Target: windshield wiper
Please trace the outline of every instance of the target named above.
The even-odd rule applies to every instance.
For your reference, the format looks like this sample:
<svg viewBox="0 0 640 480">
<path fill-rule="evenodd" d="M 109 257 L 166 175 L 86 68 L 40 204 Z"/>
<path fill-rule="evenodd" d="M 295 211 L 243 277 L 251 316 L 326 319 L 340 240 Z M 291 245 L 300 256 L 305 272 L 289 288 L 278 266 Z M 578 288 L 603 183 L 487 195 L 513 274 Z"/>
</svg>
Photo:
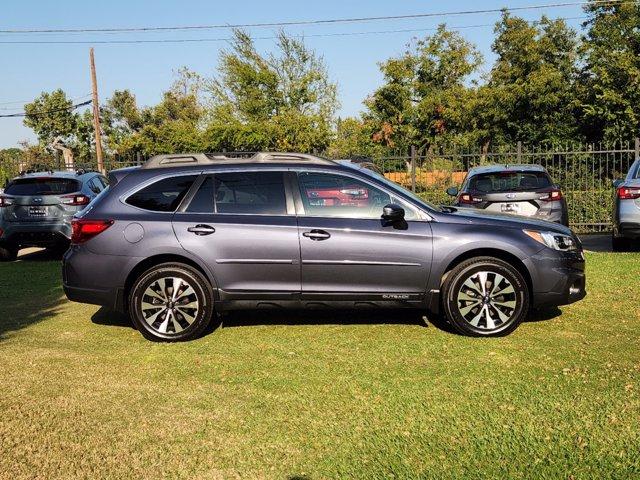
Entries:
<svg viewBox="0 0 640 480">
<path fill-rule="evenodd" d="M 442 205 L 440 206 L 442 210 L 449 213 L 453 213 L 459 210 L 455 207 L 446 205 Z"/>
</svg>

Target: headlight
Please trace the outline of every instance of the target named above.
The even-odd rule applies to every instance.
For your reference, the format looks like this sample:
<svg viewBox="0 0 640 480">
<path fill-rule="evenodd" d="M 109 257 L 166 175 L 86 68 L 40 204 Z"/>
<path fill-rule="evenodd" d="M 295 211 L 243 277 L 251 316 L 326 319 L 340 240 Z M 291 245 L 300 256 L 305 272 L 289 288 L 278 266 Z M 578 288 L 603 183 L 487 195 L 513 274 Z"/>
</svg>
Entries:
<svg viewBox="0 0 640 480">
<path fill-rule="evenodd" d="M 548 231 L 542 231 L 524 230 L 524 233 L 541 244 L 558 251 L 576 251 L 578 248 L 575 241 L 572 236 L 562 234 Z"/>
</svg>

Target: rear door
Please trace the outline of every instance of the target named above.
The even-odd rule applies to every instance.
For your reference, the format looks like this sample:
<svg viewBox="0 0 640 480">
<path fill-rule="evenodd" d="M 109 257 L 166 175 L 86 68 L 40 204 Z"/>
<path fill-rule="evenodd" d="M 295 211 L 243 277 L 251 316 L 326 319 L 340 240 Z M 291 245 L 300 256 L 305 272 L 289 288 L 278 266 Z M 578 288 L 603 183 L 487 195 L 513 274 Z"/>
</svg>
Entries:
<svg viewBox="0 0 640 480">
<path fill-rule="evenodd" d="M 432 236 L 429 222 L 419 218 L 417 211 L 405 204 L 407 223 L 401 226 L 386 225 L 381 219 L 382 209 L 387 204 L 400 201 L 390 193 L 362 179 L 341 173 L 317 172 L 299 172 L 297 177 L 299 186 L 299 228 L 302 268 L 302 297 L 307 300 L 329 298 L 326 294 L 338 294 L 337 299 L 408 300 L 419 300 L 425 292 L 432 259 Z"/>
<path fill-rule="evenodd" d="M 198 256 L 209 265 L 224 296 L 229 299 L 255 298 L 257 293 L 264 294 L 266 298 L 293 298 L 292 294 L 300 293 L 300 251 L 295 211 L 291 197 L 287 193 L 284 171 L 263 169 L 259 171 L 227 171 L 205 176 L 191 200 L 173 218 L 174 230 L 183 248 Z"/>
</svg>

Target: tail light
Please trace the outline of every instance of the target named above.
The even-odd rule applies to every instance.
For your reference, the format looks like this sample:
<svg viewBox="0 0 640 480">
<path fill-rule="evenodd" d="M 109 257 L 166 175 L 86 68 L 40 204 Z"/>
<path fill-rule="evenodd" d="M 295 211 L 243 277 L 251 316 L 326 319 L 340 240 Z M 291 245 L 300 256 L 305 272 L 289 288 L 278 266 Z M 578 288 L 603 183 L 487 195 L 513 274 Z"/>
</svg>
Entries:
<svg viewBox="0 0 640 480">
<path fill-rule="evenodd" d="M 468 193 L 461 193 L 458 198 L 458 202 L 461 204 L 476 204 L 480 203 L 484 200 L 483 199 L 478 197 L 475 197 Z"/>
<path fill-rule="evenodd" d="M 543 195 L 539 197 L 539 200 L 546 201 L 557 201 L 562 199 L 563 197 L 561 190 L 556 189 L 552 189 L 542 193 L 544 193 Z"/>
<path fill-rule="evenodd" d="M 622 186 L 618 188 L 617 192 L 618 198 L 623 200 L 630 199 L 636 199 L 640 198 L 640 187 L 634 187 L 636 188 Z"/>
<path fill-rule="evenodd" d="M 3 196 L 0 196 L 0 207 L 5 207 L 9 206 L 13 204 L 13 200 L 11 198 Z"/>
<path fill-rule="evenodd" d="M 71 240 L 72 244 L 81 244 L 103 232 L 111 226 L 115 222 L 112 220 L 94 220 L 72 219 L 72 235 Z"/>
<path fill-rule="evenodd" d="M 90 203 L 90 198 L 85 195 L 81 194 L 74 194 L 62 196 L 62 203 L 66 205 L 75 206 L 82 206 L 86 205 Z"/>
<path fill-rule="evenodd" d="M 364 189 L 356 188 L 349 188 L 345 189 L 341 189 L 340 192 L 343 194 L 353 196 L 367 197 L 368 195 L 368 190 Z"/>
</svg>

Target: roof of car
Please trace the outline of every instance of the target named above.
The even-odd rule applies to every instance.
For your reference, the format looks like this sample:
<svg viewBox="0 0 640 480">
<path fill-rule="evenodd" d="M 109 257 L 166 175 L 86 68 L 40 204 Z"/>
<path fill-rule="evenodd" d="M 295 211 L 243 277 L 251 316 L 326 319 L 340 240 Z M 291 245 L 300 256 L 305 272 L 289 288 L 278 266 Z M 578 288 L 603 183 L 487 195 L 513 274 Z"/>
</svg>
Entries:
<svg viewBox="0 0 640 480">
<path fill-rule="evenodd" d="M 81 169 L 76 171 L 36 171 L 38 172 L 29 171 L 22 173 L 18 176 L 14 177 L 13 180 L 25 178 L 47 178 L 52 177 L 63 178 L 76 179 L 85 175 L 90 174 L 94 174 L 97 172 L 90 171 L 86 171 Z"/>
<path fill-rule="evenodd" d="M 281 163 L 327 165 L 338 165 L 334 161 L 318 156 L 300 153 L 280 152 L 234 152 L 232 153 L 223 152 L 219 153 L 196 153 L 174 154 L 165 154 L 153 156 L 142 165 L 142 169 L 168 168 L 225 164 L 245 164 L 268 163 Z"/>
<path fill-rule="evenodd" d="M 469 175 L 472 175 L 488 173 L 506 172 L 513 171 L 523 171 L 542 172 L 546 171 L 545 168 L 540 165 L 532 164 L 516 164 L 512 165 L 508 164 L 496 164 L 494 165 L 488 165 L 484 166 L 474 167 L 469 170 Z"/>
</svg>

